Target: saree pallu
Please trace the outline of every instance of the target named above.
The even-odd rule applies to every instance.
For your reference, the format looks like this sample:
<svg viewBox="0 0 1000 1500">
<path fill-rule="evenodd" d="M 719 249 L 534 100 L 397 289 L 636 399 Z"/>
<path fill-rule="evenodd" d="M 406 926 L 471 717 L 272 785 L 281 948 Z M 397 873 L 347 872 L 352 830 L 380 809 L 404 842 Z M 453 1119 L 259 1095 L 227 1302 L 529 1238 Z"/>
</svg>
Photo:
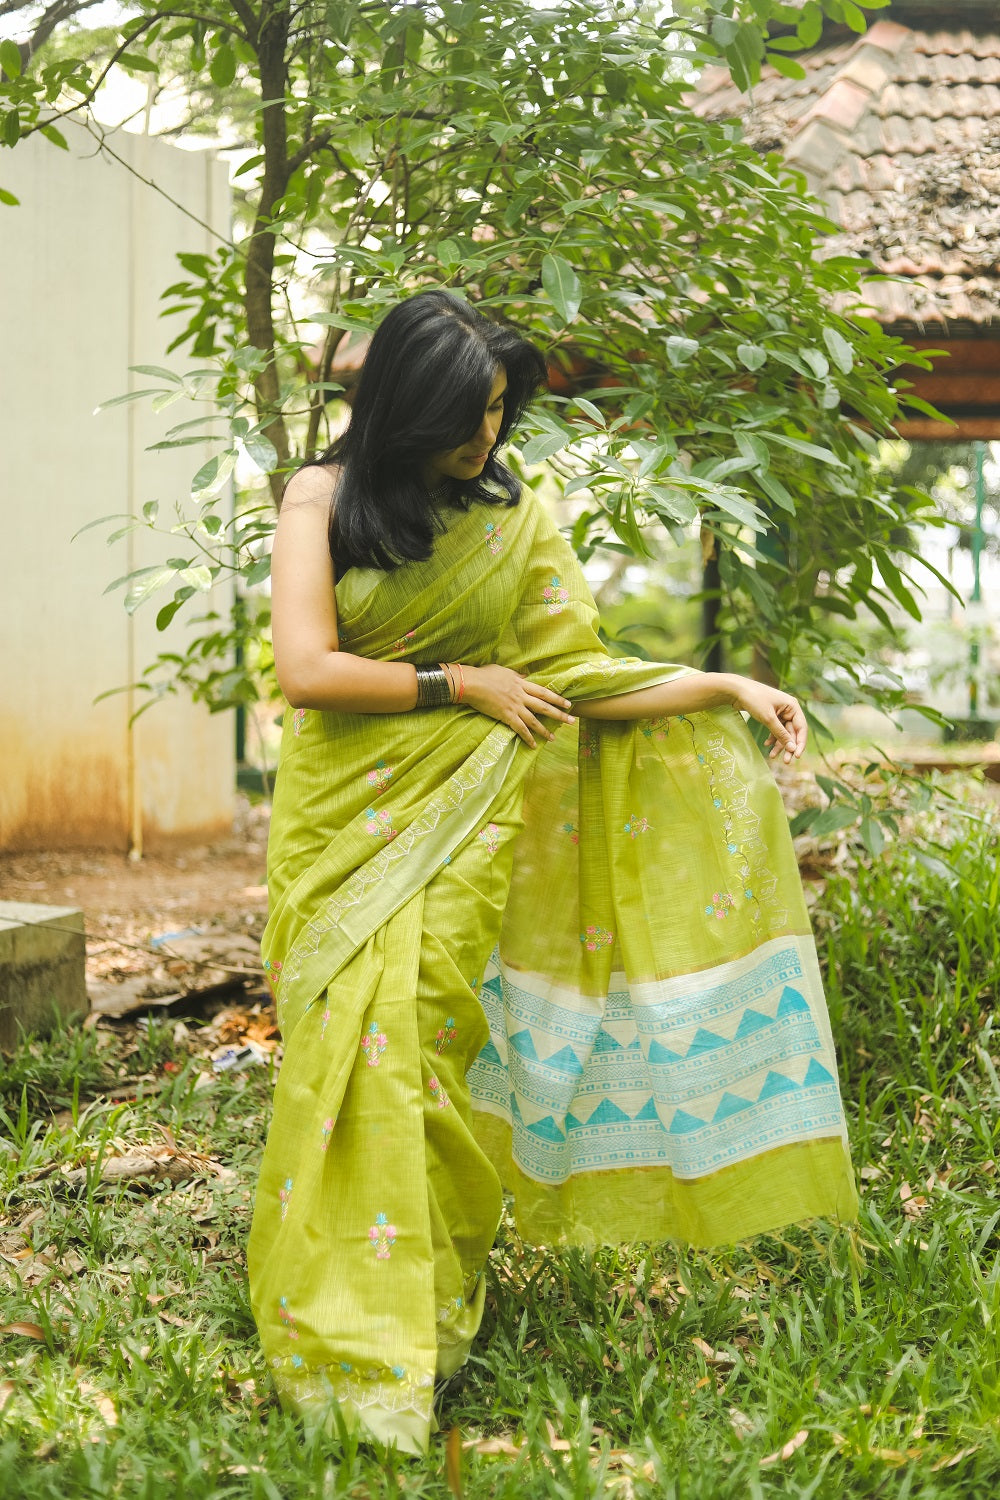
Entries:
<svg viewBox="0 0 1000 1500">
<path fill-rule="evenodd" d="M 509 729 L 462 705 L 391 716 L 286 710 L 268 853 L 270 915 L 262 945 L 285 1047 L 258 1189 L 248 1255 L 253 1310 L 280 1398 L 310 1420 L 329 1421 L 336 1410 L 370 1434 L 416 1452 L 427 1446 L 435 1384 L 465 1360 L 483 1312 L 484 1268 L 508 1187 L 522 1236 L 554 1244 L 669 1239 L 707 1247 L 814 1217 L 849 1220 L 857 1207 L 829 1023 L 787 822 L 768 766 L 735 710 L 632 722 L 580 719 L 533 752 Z M 668 681 L 687 669 L 612 658 L 599 640 L 595 607 L 573 552 L 529 491 L 514 510 L 478 504 L 452 516 L 429 561 L 388 572 L 352 569 L 336 584 L 342 648 L 372 659 L 504 664 L 580 703 Z"/>
</svg>

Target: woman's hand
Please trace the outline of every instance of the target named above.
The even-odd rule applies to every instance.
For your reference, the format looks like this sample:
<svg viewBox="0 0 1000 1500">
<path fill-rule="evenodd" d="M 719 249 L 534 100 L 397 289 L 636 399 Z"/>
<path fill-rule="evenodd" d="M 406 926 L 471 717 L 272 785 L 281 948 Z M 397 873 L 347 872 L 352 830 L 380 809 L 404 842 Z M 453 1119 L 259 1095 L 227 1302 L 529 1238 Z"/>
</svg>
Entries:
<svg viewBox="0 0 1000 1500">
<path fill-rule="evenodd" d="M 463 667 L 466 687 L 463 700 L 478 711 L 512 728 L 532 748 L 536 747 L 535 733 L 548 741 L 555 737 L 539 720 L 539 714 L 568 723 L 575 722 L 569 712 L 571 703 L 550 689 L 527 680 L 511 669 L 497 664 L 479 668 L 470 666 Z"/>
<path fill-rule="evenodd" d="M 770 750 L 770 758 L 783 754 L 785 764 L 802 755 L 806 743 L 807 727 L 803 711 L 795 698 L 780 690 L 746 678 L 737 678 L 738 687 L 732 702 L 736 708 L 747 712 L 770 732 L 765 747 Z"/>
</svg>

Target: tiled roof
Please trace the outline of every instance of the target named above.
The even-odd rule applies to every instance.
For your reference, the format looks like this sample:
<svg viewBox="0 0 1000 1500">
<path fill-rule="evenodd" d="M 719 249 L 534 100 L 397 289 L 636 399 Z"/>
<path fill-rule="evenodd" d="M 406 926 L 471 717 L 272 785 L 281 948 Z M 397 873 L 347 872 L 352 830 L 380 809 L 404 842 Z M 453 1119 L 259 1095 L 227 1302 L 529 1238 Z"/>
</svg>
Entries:
<svg viewBox="0 0 1000 1500">
<path fill-rule="evenodd" d="M 843 231 L 837 244 L 870 258 L 880 270 L 905 278 L 902 282 L 869 282 L 868 297 L 878 317 L 888 323 L 952 331 L 1000 323 L 1000 11 L 961 2 L 953 5 L 896 4 L 860 38 L 839 29 L 810 51 L 795 54 L 808 73 L 804 80 L 789 80 L 767 67 L 750 101 L 735 88 L 726 69 L 714 68 L 702 76 L 695 105 L 705 117 L 742 117 L 745 140 L 761 150 L 778 150 L 806 175 Z M 941 30 L 941 19 L 957 14 L 969 24 Z"/>
</svg>

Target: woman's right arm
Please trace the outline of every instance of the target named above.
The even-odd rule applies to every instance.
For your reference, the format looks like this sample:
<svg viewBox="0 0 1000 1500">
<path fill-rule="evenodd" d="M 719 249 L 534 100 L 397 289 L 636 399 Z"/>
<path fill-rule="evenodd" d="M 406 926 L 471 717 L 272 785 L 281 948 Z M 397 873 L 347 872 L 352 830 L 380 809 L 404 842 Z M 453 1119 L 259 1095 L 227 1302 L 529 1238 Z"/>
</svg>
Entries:
<svg viewBox="0 0 1000 1500">
<path fill-rule="evenodd" d="M 271 566 L 272 638 L 278 682 L 289 704 L 296 708 L 362 713 L 393 713 L 411 711 L 417 703 L 416 668 L 408 662 L 390 663 L 359 657 L 339 649 L 334 572 L 328 544 L 328 522 L 336 475 L 331 467 L 312 466 L 295 473 L 287 486 L 274 537 Z M 568 700 L 500 665 L 482 667 L 464 666 L 465 704 L 497 721 L 507 723 L 530 747 L 536 745 L 535 734 L 547 740 L 553 737 L 537 715 L 570 722 Z"/>
<path fill-rule="evenodd" d="M 416 672 L 412 663 L 379 663 L 339 650 L 334 571 L 328 545 L 328 522 L 336 472 L 330 467 L 308 467 L 294 475 L 287 486 L 274 537 L 271 566 L 272 634 L 277 676 L 282 691 L 292 707 L 349 712 L 390 713 L 412 710 L 416 702 Z"/>
</svg>

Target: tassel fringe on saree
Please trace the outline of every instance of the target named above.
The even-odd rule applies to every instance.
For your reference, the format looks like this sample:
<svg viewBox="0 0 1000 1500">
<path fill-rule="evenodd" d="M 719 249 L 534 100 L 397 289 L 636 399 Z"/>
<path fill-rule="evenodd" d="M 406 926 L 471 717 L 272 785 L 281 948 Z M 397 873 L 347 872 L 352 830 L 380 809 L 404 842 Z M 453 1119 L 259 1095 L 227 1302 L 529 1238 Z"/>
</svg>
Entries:
<svg viewBox="0 0 1000 1500">
<path fill-rule="evenodd" d="M 285 1046 L 248 1248 L 252 1302 L 264 1349 L 283 1403 L 322 1423 L 335 1408 L 369 1434 L 415 1452 L 427 1447 L 434 1383 L 463 1364 L 482 1317 L 483 1271 L 508 1187 L 523 1236 L 551 1244 L 670 1239 L 705 1247 L 815 1217 L 849 1221 L 857 1209 L 830 1029 L 786 818 L 769 769 L 735 710 L 635 722 L 579 721 L 533 752 L 507 728 L 463 706 L 389 716 L 286 711 L 268 857 L 271 914 L 262 944 Z M 342 648 L 372 659 L 506 664 L 578 703 L 667 681 L 686 669 L 611 658 L 597 637 L 595 608 L 573 553 L 529 491 L 514 510 L 478 504 L 454 515 L 431 560 L 391 572 L 351 569 L 336 586 Z"/>
</svg>

